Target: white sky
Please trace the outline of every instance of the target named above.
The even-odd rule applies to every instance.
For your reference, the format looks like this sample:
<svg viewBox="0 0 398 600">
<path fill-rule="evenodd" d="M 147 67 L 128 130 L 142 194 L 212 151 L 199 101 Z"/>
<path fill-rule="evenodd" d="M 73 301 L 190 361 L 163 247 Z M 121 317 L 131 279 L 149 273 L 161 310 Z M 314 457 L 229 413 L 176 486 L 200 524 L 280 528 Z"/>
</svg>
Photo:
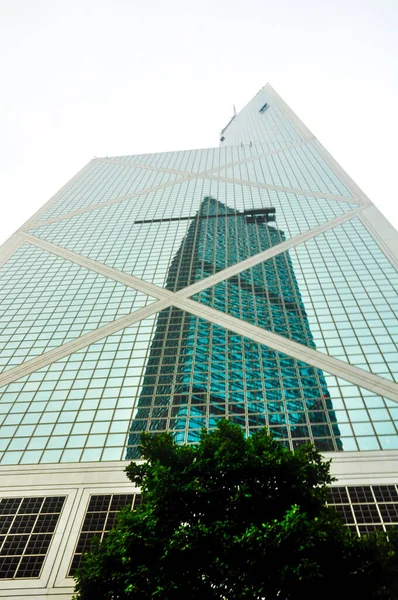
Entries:
<svg viewBox="0 0 398 600">
<path fill-rule="evenodd" d="M 231 117 L 233 102 L 239 111 L 268 80 L 271 84 L 394 225 L 398 228 L 397 153 L 398 125 L 398 0 L 279 0 L 275 3 L 264 0 L 153 0 L 145 2 L 133 0 L 0 0 L 0 244 L 93 157 L 218 146 L 219 132 Z"/>
</svg>

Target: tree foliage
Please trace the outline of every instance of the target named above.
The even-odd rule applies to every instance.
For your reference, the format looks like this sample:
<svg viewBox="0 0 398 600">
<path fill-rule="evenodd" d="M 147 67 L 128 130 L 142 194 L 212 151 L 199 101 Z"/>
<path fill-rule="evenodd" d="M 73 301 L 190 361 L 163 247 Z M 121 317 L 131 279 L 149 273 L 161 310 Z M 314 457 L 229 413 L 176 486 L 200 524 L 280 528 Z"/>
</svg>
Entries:
<svg viewBox="0 0 398 600">
<path fill-rule="evenodd" d="M 391 600 L 398 598 L 397 542 L 395 536 L 375 535 L 356 537 L 343 526 L 332 509 L 325 506 L 327 487 L 331 483 L 330 466 L 313 447 L 302 447 L 293 453 L 275 441 L 264 430 L 245 440 L 241 428 L 223 420 L 212 433 L 203 432 L 200 443 L 195 446 L 178 446 L 169 434 L 142 436 L 143 463 L 133 463 L 126 468 L 128 478 L 142 489 L 143 503 L 136 511 L 123 511 L 116 526 L 102 544 L 98 543 L 86 557 L 76 576 L 75 599 L 80 600 L 181 600 L 279 600 L 328 597 Z"/>
</svg>

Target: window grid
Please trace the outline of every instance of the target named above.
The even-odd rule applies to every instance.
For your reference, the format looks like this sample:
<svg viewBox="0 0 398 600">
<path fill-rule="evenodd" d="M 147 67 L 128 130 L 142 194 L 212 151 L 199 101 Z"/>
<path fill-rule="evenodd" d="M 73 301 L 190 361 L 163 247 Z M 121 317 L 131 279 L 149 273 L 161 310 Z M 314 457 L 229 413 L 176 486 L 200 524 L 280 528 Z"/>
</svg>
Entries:
<svg viewBox="0 0 398 600">
<path fill-rule="evenodd" d="M 257 182 L 277 186 L 297 188 L 307 191 L 312 191 L 350 198 L 351 194 L 325 165 L 324 161 L 311 145 L 302 145 L 286 149 L 271 155 L 259 158 L 256 157 L 250 161 L 228 167 L 219 171 L 220 176 L 233 178 L 248 182 Z"/>
<path fill-rule="evenodd" d="M 41 570 L 43 565 L 64 504 L 65 497 L 56 497 L 0 498 L 0 579 L 34 578 L 40 577 Z"/>
<path fill-rule="evenodd" d="M 50 349 L 65 343 L 146 305 L 155 299 L 71 262 L 25 243 L 0 269 L 0 371 L 11 368 Z"/>
<path fill-rule="evenodd" d="M 177 178 L 178 174 L 154 171 L 105 162 L 94 161 L 70 188 L 40 217 L 40 222 L 72 211 L 101 203 L 117 197 L 136 193 L 173 180 Z"/>
<path fill-rule="evenodd" d="M 148 355 L 151 337 L 156 318 L 151 317 L 49 365 L 3 388 L 0 412 L 4 409 L 3 423 L 0 427 L 1 464 L 28 464 L 109 460 L 120 460 L 124 458 L 124 449 L 134 412 L 134 401 L 139 392 L 140 382 Z"/>
<path fill-rule="evenodd" d="M 150 353 L 128 442 L 127 458 L 138 458 L 137 450 L 141 431 L 155 433 L 168 430 L 172 432 L 176 440 L 182 443 L 197 443 L 202 427 L 213 429 L 221 417 L 243 426 L 247 436 L 265 426 L 285 445 L 293 449 L 304 443 L 312 442 L 321 450 L 343 449 L 330 395 L 322 372 L 292 358 L 177 309 L 171 308 L 159 313 Z"/>
<path fill-rule="evenodd" d="M 94 538 L 98 538 L 102 541 L 110 530 L 115 524 L 118 511 L 127 506 L 134 509 L 141 504 L 141 494 L 113 494 L 111 495 L 92 495 L 90 497 L 83 524 L 81 528 L 68 574 L 71 578 L 79 566 L 81 562 L 84 552 L 88 551 Z"/>
<path fill-rule="evenodd" d="M 359 535 L 369 533 L 376 530 L 387 531 L 392 528 L 398 528 L 398 494 L 396 485 L 376 485 L 374 486 L 334 486 L 329 489 L 329 494 L 328 505 L 336 510 L 347 527 Z"/>
<path fill-rule="evenodd" d="M 240 274 L 196 295 L 194 299 L 232 315 L 239 303 L 241 312 L 239 317 L 263 328 L 308 346 L 386 378 L 398 381 L 398 274 L 381 251 L 359 220 L 356 218 Z M 287 306 L 276 308 L 269 293 L 271 288 L 281 300 L 287 295 L 282 290 L 290 290 L 290 295 L 295 305 L 290 302 Z M 296 313 L 295 317 L 296 329 L 292 329 L 292 312 Z M 305 328 L 309 329 L 311 336 L 299 332 Z M 249 304 L 254 306 L 254 311 L 248 309 Z"/>
</svg>

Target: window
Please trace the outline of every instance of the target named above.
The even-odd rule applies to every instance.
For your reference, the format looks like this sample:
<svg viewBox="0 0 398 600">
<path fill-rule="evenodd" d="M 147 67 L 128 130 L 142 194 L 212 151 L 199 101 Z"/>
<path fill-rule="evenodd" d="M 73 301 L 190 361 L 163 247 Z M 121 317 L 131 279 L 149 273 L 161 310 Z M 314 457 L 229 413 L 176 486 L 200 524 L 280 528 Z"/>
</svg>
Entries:
<svg viewBox="0 0 398 600">
<path fill-rule="evenodd" d="M 5 579 L 39 577 L 47 553 L 54 533 L 65 501 L 65 497 L 34 497 L 20 498 L 4 498 L 0 500 L 0 578 Z"/>
<path fill-rule="evenodd" d="M 347 526 L 354 532 L 361 534 L 376 530 L 387 530 L 392 527 L 396 528 L 398 525 L 398 495 L 395 485 L 386 485 L 382 486 L 365 486 L 331 487 L 329 490 L 329 497 L 328 504 L 338 512 L 346 526 Z"/>
<path fill-rule="evenodd" d="M 68 576 L 72 577 L 78 567 L 79 567 L 83 554 L 89 550 L 91 543 L 94 538 L 100 538 L 101 542 L 115 524 L 117 513 L 123 508 L 127 506 L 134 508 L 138 506 L 141 502 L 141 496 L 138 494 L 115 494 L 111 495 L 91 495 L 86 514 L 75 550 Z"/>
</svg>

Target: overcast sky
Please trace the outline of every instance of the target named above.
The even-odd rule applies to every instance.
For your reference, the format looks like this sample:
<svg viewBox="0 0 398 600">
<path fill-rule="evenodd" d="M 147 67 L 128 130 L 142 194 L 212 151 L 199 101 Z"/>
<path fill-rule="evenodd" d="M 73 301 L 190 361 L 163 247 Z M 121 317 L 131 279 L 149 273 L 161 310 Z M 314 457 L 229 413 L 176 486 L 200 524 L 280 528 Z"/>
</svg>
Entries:
<svg viewBox="0 0 398 600">
<path fill-rule="evenodd" d="M 273 2 L 262 0 L 147 0 L 0 0 L 0 244 L 93 157 L 218 146 L 219 132 L 231 117 L 233 103 L 239 111 L 266 82 L 270 83 L 398 229 L 397 152 L 398 126 L 398 0 L 280 0 Z"/>
</svg>

